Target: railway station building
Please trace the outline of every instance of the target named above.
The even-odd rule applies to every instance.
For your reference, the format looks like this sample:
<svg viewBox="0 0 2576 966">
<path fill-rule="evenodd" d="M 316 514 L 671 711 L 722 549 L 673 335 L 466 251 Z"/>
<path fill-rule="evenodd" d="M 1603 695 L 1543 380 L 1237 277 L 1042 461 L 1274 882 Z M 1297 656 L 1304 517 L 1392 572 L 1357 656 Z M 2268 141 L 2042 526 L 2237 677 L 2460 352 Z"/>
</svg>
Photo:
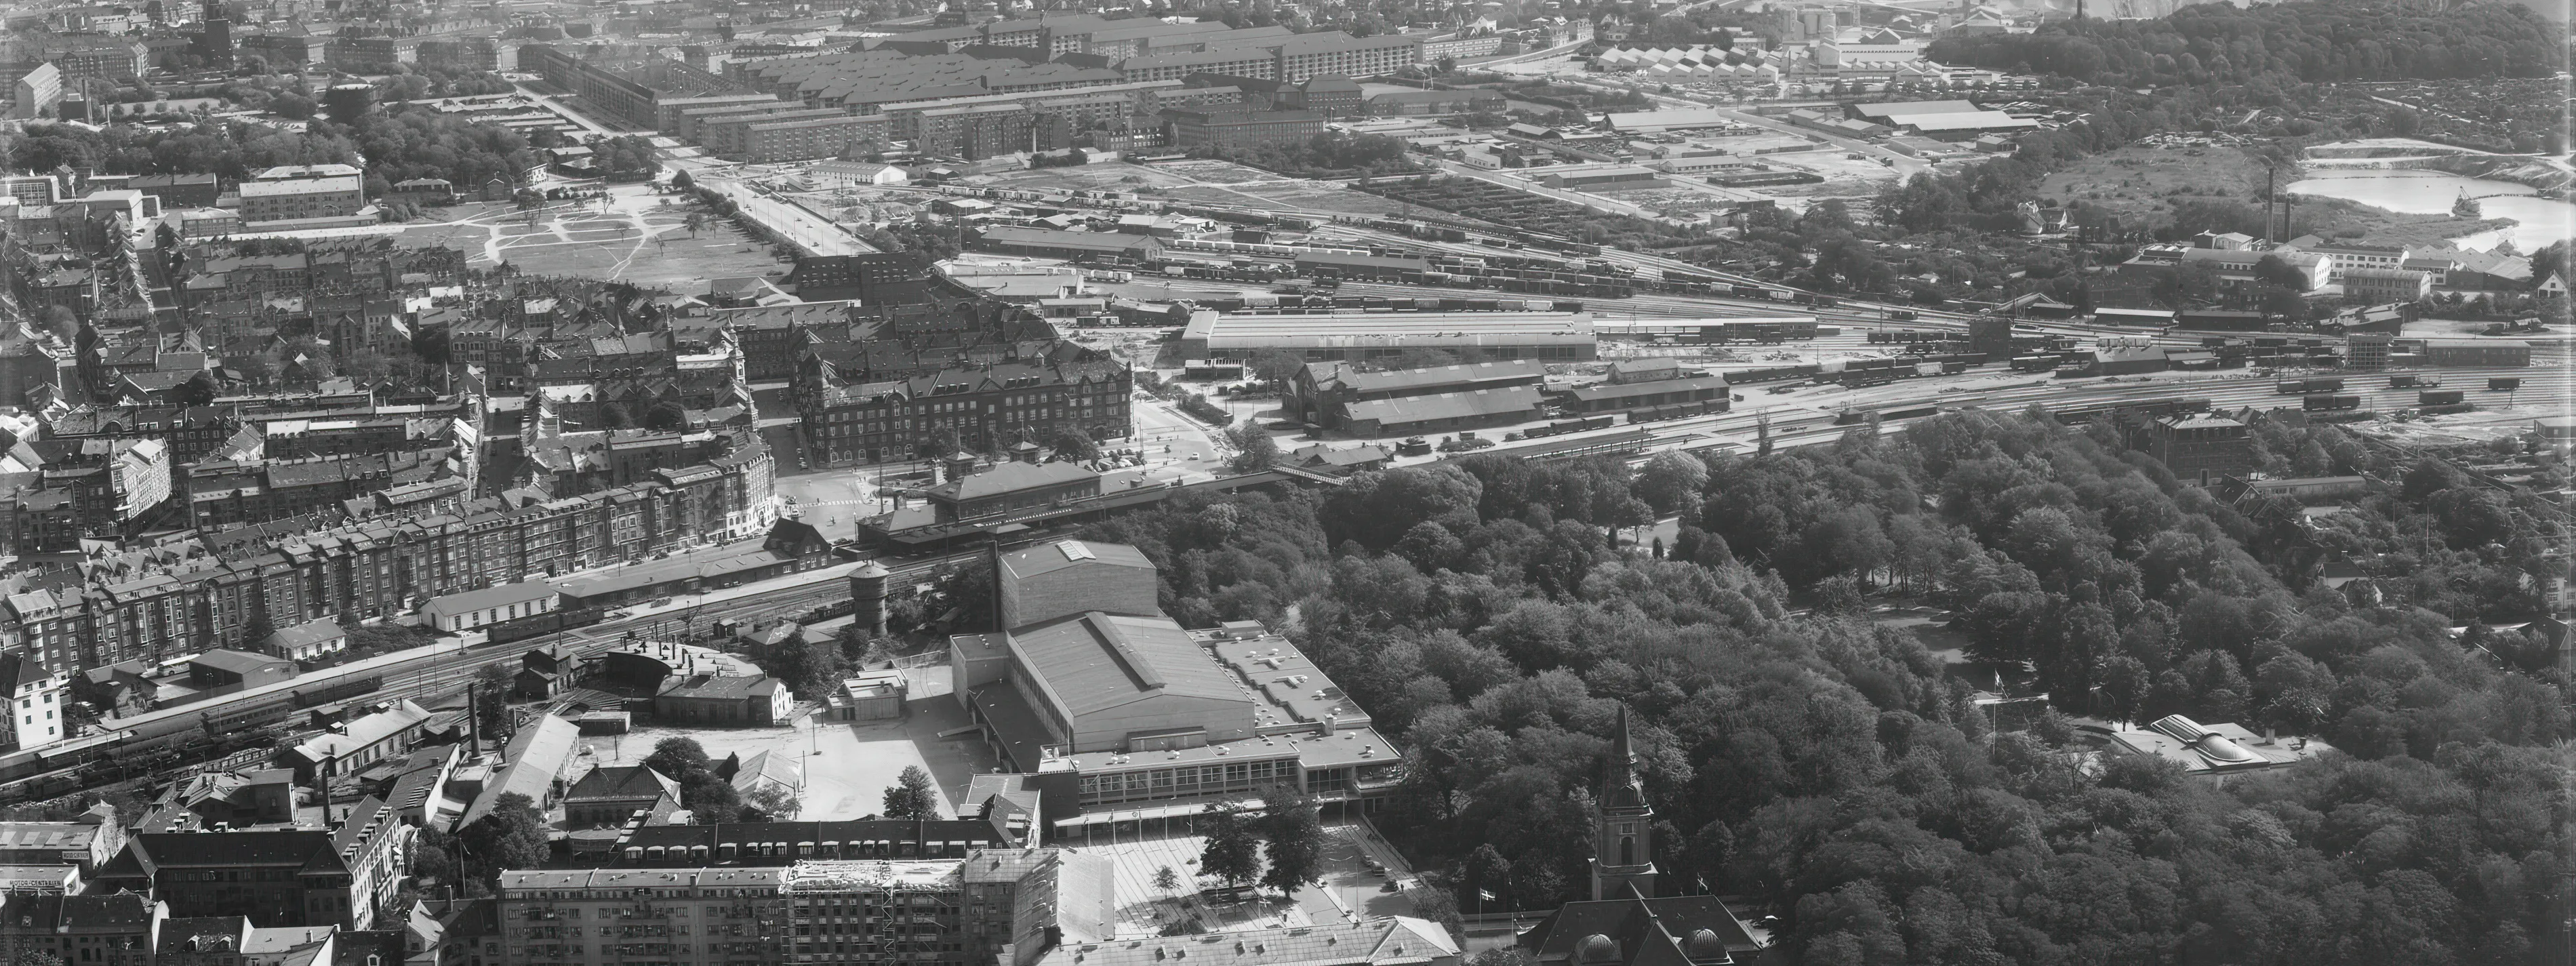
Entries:
<svg viewBox="0 0 2576 966">
<path fill-rule="evenodd" d="M 421 612 L 438 630 L 453 633 L 549 612 L 560 606 L 562 595 L 554 588 L 541 581 L 528 581 L 437 597 L 422 606 Z"/>
</svg>

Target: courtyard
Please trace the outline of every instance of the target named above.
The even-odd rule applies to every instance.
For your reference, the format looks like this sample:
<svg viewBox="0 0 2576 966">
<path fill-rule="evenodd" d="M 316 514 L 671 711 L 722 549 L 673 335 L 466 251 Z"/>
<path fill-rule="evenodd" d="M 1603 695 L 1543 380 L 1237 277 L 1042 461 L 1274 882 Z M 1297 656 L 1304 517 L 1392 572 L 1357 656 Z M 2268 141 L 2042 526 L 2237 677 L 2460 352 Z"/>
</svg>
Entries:
<svg viewBox="0 0 2576 966">
<path fill-rule="evenodd" d="M 641 764 L 661 740 L 674 737 L 695 738 L 711 759 L 719 761 L 732 754 L 748 756 L 765 751 L 803 761 L 805 785 L 797 821 L 834 821 L 858 819 L 881 813 L 883 789 L 895 784 L 906 766 L 921 766 L 931 774 L 941 792 L 941 816 L 952 818 L 972 776 L 996 766 L 994 753 L 972 736 L 943 740 L 938 734 L 968 724 L 964 710 L 950 697 L 946 666 L 907 670 L 911 688 L 904 719 L 889 721 L 822 721 L 818 729 L 813 704 L 802 705 L 792 726 L 769 728 L 694 728 L 640 727 L 627 735 L 585 737 L 576 756 L 601 765 Z"/>
</svg>

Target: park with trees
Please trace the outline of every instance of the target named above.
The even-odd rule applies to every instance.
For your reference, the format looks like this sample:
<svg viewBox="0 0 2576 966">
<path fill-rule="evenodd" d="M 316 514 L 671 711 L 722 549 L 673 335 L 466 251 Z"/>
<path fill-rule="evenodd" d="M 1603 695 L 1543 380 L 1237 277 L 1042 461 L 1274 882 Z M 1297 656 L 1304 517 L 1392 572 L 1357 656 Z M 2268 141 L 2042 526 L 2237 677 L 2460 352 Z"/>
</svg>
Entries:
<svg viewBox="0 0 2576 966">
<path fill-rule="evenodd" d="M 2567 681 L 2547 641 L 2508 626 L 2540 612 L 2519 576 L 2540 569 L 2561 525 L 2431 457 L 2406 458 L 2330 427 L 2260 426 L 2261 465 L 2276 475 L 2358 474 L 2388 483 L 2308 534 L 2295 508 L 2220 501 L 2097 431 L 2034 415 L 1969 411 L 1914 423 L 1901 437 L 1858 426 L 1837 444 L 1760 455 L 1532 464 L 1489 454 L 1358 476 L 1328 492 L 1193 498 L 1089 528 L 1085 538 L 1136 544 L 1162 569 L 1164 609 L 1187 626 L 1257 618 L 1288 634 L 1406 748 L 1406 783 L 1376 823 L 1460 897 L 1493 894 L 1485 909 L 1547 909 L 1582 894 L 1599 765 L 1618 708 L 1631 709 L 1656 820 L 1655 860 L 1674 884 L 1751 897 L 1778 912 L 1789 961 L 1824 964 L 2159 962 L 2521 962 L 2565 942 Z M 2217 784 L 2082 740 L 2069 721 L 2138 722 L 2169 713 L 2310 737 L 2336 748 L 2303 765 Z M 1970 701 L 1995 672 L 2056 698 L 2051 713 L 2000 729 Z M 1965 653 L 1938 656 L 1916 635 L 1869 618 L 1882 601 L 1944 609 Z M 2322 587 L 2312 569 L 2321 548 L 2369 563 L 2376 600 Z M 1669 548 L 1613 541 L 1623 528 L 1671 511 L 1681 522 Z M 1207 875 L 1242 874 L 1221 848 Z"/>
</svg>

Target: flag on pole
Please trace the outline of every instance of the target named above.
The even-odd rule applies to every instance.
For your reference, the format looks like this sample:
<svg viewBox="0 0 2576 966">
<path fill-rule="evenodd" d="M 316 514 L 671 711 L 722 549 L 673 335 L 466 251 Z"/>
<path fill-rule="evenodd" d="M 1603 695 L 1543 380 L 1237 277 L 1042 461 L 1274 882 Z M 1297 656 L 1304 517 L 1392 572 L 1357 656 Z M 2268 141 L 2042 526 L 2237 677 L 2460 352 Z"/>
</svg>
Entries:
<svg viewBox="0 0 2576 966">
<path fill-rule="evenodd" d="M 1496 896 L 1488 890 L 1479 888 L 1478 893 L 1479 898 L 1484 901 L 1496 901 Z"/>
</svg>

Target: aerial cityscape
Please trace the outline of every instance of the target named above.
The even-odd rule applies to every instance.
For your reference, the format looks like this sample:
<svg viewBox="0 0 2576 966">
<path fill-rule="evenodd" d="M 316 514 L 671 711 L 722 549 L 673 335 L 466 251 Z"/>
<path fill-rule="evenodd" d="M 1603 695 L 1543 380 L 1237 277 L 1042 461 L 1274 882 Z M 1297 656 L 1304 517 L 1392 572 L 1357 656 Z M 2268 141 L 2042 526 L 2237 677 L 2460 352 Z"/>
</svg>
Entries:
<svg viewBox="0 0 2576 966">
<path fill-rule="evenodd" d="M 2493 0 L 828 0 L 0 0 L 0 688 L 0 966 L 1827 966 L 2576 966 L 2576 470 L 2570 29 L 2564 4 Z"/>
</svg>

